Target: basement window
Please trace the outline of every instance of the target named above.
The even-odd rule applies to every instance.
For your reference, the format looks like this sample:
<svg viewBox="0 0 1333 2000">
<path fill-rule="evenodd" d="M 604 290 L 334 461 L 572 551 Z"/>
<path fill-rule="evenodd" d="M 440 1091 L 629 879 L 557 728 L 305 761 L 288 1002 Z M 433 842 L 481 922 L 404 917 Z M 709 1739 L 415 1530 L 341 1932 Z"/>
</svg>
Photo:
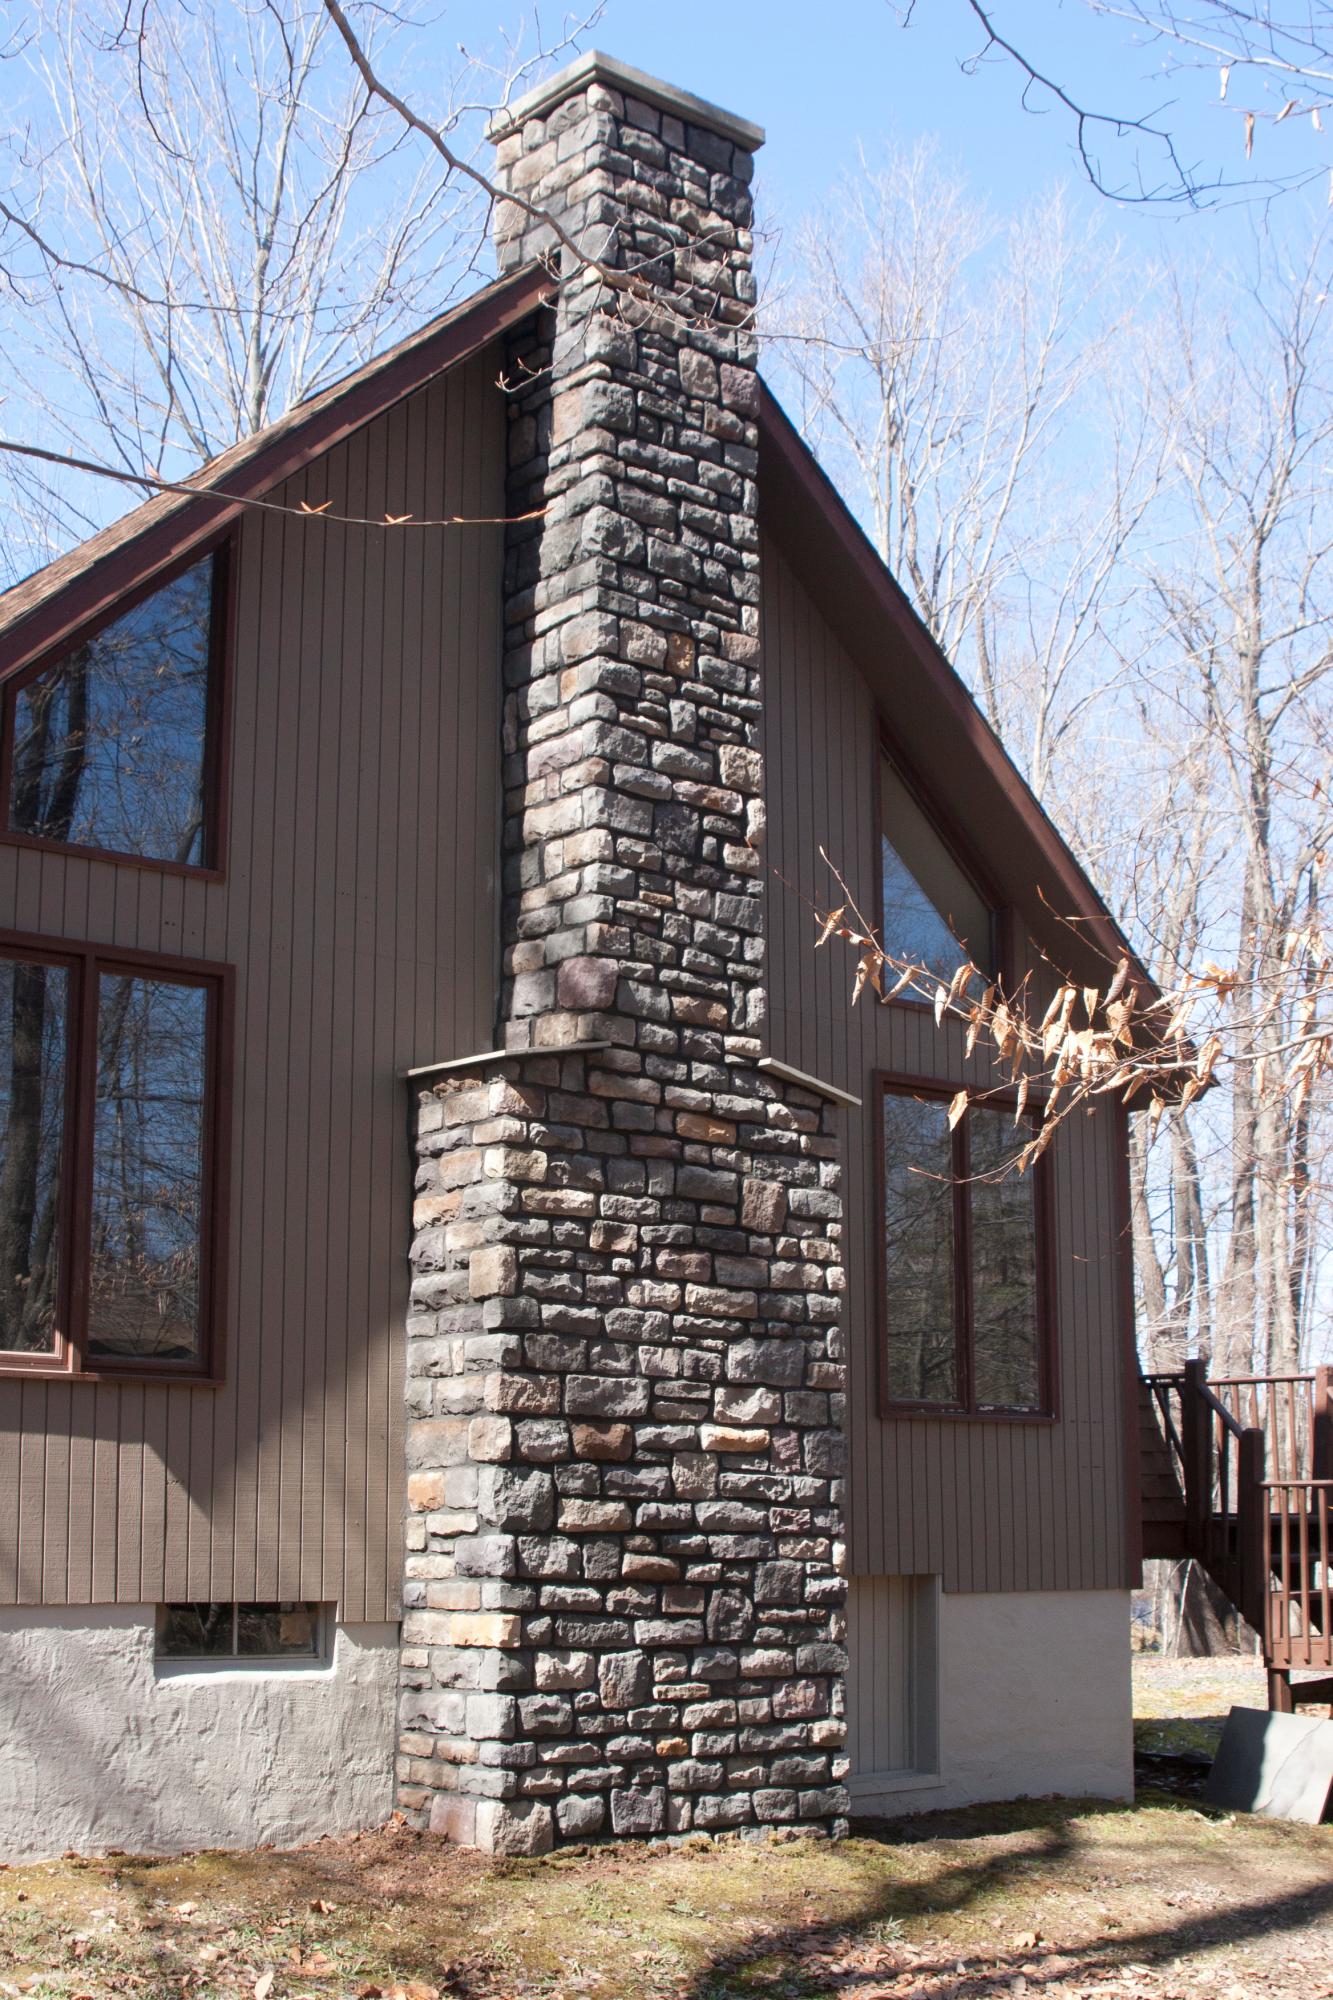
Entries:
<svg viewBox="0 0 1333 2000">
<path fill-rule="evenodd" d="M 12 840 L 97 852 L 167 869 L 216 871 L 220 866 L 222 656 L 227 554 L 226 544 L 154 582 L 113 614 L 20 673 L 6 693 L 0 742 L 5 834 Z"/>
<path fill-rule="evenodd" d="M 319 1603 L 290 1601 L 252 1603 L 220 1601 L 165 1604 L 157 1608 L 155 1657 L 163 1663 L 258 1664 L 277 1662 L 303 1665 L 327 1659 L 332 1608 Z"/>
</svg>

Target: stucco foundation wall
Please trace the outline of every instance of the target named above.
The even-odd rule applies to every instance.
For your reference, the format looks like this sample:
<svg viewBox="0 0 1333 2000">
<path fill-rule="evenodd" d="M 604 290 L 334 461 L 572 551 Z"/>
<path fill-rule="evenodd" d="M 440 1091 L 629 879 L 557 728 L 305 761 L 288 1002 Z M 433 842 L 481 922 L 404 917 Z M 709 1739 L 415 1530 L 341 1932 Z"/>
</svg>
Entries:
<svg viewBox="0 0 1333 2000">
<path fill-rule="evenodd" d="M 0 1610 L 0 1861 L 48 1857 L 70 1848 L 88 1853 L 114 1846 L 157 1852 L 204 1846 L 290 1845 L 323 1834 L 378 1824 L 391 1810 L 398 1644 L 396 1624 L 338 1626 L 330 1666 L 268 1670 L 209 1669 L 159 1676 L 154 1671 L 152 1606 L 51 1610 Z"/>
<path fill-rule="evenodd" d="M 900 1778 L 877 1795 L 853 1774 L 853 1813 L 907 1813 L 994 1799 L 1050 1795 L 1130 1798 L 1133 1787 L 1130 1607 L 1126 1591 L 944 1594 L 939 1603 L 939 1770 L 936 1782 L 916 1784 Z"/>
</svg>

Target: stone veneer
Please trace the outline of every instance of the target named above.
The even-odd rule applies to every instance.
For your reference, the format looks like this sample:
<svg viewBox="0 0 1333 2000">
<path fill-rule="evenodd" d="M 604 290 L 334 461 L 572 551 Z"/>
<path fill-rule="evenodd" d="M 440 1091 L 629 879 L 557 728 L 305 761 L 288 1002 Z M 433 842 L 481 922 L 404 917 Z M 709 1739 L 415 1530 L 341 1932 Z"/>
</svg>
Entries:
<svg viewBox="0 0 1333 2000">
<path fill-rule="evenodd" d="M 594 55 L 517 105 L 496 137 L 505 186 L 547 206 L 608 265 L 651 275 L 650 301 L 570 267 L 554 305 L 512 345 L 509 512 L 545 511 L 509 530 L 506 590 L 504 1045 L 510 1053 L 449 1077 L 421 1098 L 413 1305 L 408 1341 L 409 1473 L 399 1803 L 421 1823 L 495 1852 L 541 1852 L 558 1839 L 844 1824 L 839 1115 L 831 1103 L 760 1068 L 763 1003 L 761 668 L 758 639 L 757 416 L 749 189 L 756 129 Z M 549 232 L 506 204 L 496 232 L 505 268 L 550 249 Z"/>
</svg>

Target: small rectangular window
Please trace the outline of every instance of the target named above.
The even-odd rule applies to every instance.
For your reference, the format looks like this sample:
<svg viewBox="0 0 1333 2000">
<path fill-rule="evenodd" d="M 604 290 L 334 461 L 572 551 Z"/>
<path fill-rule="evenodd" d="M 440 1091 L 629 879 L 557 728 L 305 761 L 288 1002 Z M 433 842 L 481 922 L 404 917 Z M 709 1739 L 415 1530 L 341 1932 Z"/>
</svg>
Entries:
<svg viewBox="0 0 1333 2000">
<path fill-rule="evenodd" d="M 883 1200 L 883 1392 L 887 1408 L 962 1414 L 1049 1414 L 1052 1407 L 1046 1305 L 1048 1159 L 1023 1174 L 1004 1168 L 1032 1130 L 1025 1119 L 1015 1132 L 1013 1107 L 987 1094 L 950 1131 L 947 1106 L 956 1086 L 882 1084 L 880 1182 Z"/>
<path fill-rule="evenodd" d="M 157 584 L 125 610 L 16 680 L 4 705 L 5 828 L 14 836 L 178 867 L 217 867 L 219 854 L 220 654 L 226 554 L 224 546 Z"/>
<path fill-rule="evenodd" d="M 327 1607 L 313 1602 L 284 1601 L 273 1603 L 220 1602 L 169 1604 L 158 1607 L 155 1656 L 166 1661 L 315 1661 L 326 1657 Z"/>
<path fill-rule="evenodd" d="M 153 1370 L 199 1374 L 206 1368 L 220 1310 L 221 1261 L 225 1250 L 225 1044 L 229 1033 L 227 969 L 101 952 L 96 947 L 0 937 L 0 1371 L 29 1367 L 66 1373 Z"/>
</svg>

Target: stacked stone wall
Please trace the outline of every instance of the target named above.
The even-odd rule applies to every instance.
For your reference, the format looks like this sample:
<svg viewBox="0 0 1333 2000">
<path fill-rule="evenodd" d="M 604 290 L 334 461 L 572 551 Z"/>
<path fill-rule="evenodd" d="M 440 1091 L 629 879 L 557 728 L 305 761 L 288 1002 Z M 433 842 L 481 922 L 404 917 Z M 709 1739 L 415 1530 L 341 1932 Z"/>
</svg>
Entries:
<svg viewBox="0 0 1333 2000">
<path fill-rule="evenodd" d="M 757 506 L 758 442 L 748 150 L 736 137 L 614 88 L 595 66 L 500 137 L 498 162 L 511 190 L 548 207 L 627 287 L 564 253 L 555 304 L 511 344 L 506 632 L 503 1042 L 511 1057 L 423 1101 L 409 1385 L 410 1508 L 401 1801 L 436 1827 L 485 1847 L 538 1850 L 554 1839 L 842 1821 L 841 1343 L 837 1110 L 760 1068 L 764 1012 L 763 781 Z M 552 231 L 510 203 L 499 220 L 502 264 L 550 250 Z"/>
<path fill-rule="evenodd" d="M 667 1084 L 654 1105 L 655 1146 L 618 1127 L 617 1110 L 643 1101 L 600 1053 L 535 1058 L 447 1085 L 421 1103 L 419 1226 L 409 1347 L 410 1465 L 400 1804 L 453 1838 L 506 1852 L 542 1852 L 557 1838 L 836 1825 L 843 1813 L 840 1491 L 842 1457 L 836 1112 L 816 1097 L 778 1089 L 759 1071 L 735 1071 L 706 1114 L 672 1107 Z"/>
</svg>

